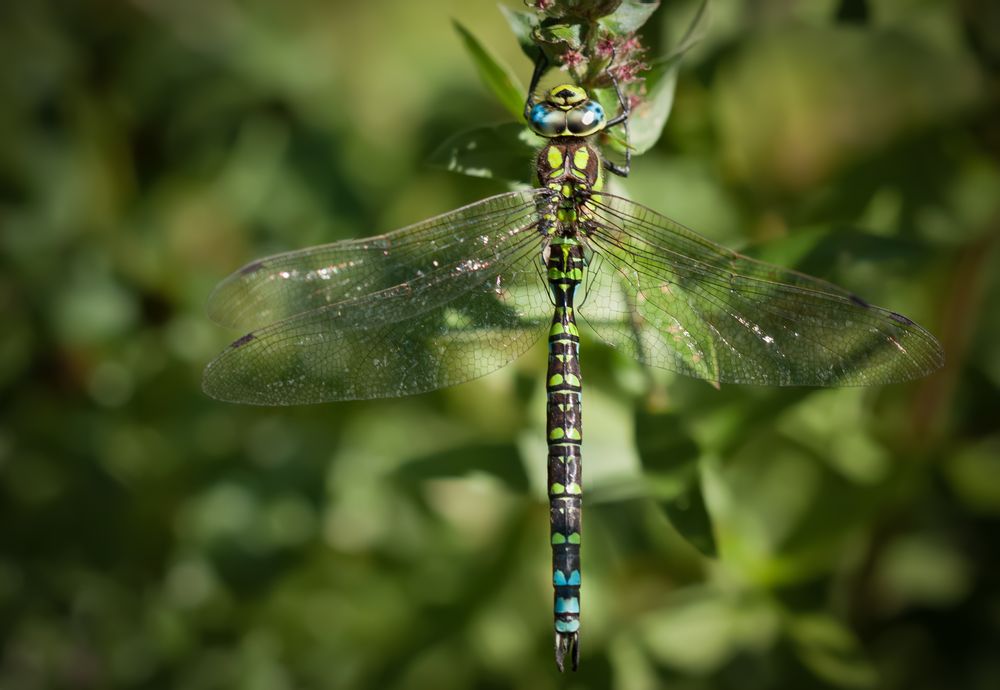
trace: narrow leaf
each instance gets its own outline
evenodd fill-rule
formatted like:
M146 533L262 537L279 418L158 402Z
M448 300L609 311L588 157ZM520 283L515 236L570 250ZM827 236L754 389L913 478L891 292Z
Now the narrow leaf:
M533 13L511 9L503 5L499 5L499 9L506 19L524 54L534 61L539 53L539 49L535 44L532 36L538 25L538 19Z
M541 144L540 140L523 125L515 123L506 123L501 125L482 127L464 131L446 140L431 156L428 162L433 166L476 177L494 178L531 184L533 174L531 161Z
M499 63L473 35L457 21L453 21L453 25L461 37L466 48L476 66L481 78L489 89L495 94L506 110L516 118L522 117L525 94L524 90L516 76L507 68Z

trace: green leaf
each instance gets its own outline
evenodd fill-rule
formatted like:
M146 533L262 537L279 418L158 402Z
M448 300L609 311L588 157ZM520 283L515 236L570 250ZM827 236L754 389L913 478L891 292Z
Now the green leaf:
M635 430L637 450L648 479L661 483L667 478L680 489L671 496L657 499L657 503L663 508L671 522L680 534L700 552L714 557L717 552L711 521L704 498L697 463L700 449L681 424L681 418L675 414L640 411L636 413Z
M463 477L474 472L484 473L496 477L513 490L522 493L528 493L529 481L524 469L523 463L519 462L519 452L513 444L473 444L436 453L413 461L401 466L395 473L396 478L408 483L440 478Z
M548 17L570 17L583 18L589 22L613 13L622 4L623 0L556 0L543 11Z
M614 34L624 35L633 33L642 27L659 6L659 0L626 0L614 13L599 20L599 23Z
M538 57L539 50L532 37L534 32L538 27L539 23L536 14L512 9L500 4L499 9L506 19L520 46L525 55L533 61Z
M672 58L666 62L654 65L646 75L647 97L634 108L629 119L629 139L634 155L641 155L654 146L661 136L672 109L680 61L679 58Z
M645 472L657 473L680 473L691 476L697 472L697 461L699 449L696 443L681 425L681 417L671 413L662 413L640 410L636 412L635 425L636 446Z
M704 555L715 558L718 552L711 519L700 480L696 476L682 492L669 501L662 501L658 504L664 510L673 526L684 539Z
M567 50L578 50L582 49L583 24L578 22L570 23L543 23L537 27L532 36L534 42L543 44L545 51L553 64L558 64L558 57Z
M653 61L651 68L646 77L647 89L647 97L634 109L629 121L631 146L635 155L640 155L654 146L661 136L672 108L680 63L683 55L701 39L707 26L708 8L708 0L702 0L681 42L671 54Z
M504 108L516 118L522 117L524 105L525 91L516 76L507 68L499 63L473 35L457 21L452 22L461 37L466 48L473 60L482 79L488 88L497 96Z
M637 614L637 631L650 656L664 666L689 675L704 678L725 667L743 651L755 656L772 647L780 629L780 611L769 598L735 593L730 583L727 589L711 586L691 586L674 589L662 605L652 600L647 610ZM752 681L724 687L774 687ZM684 685L684 687L712 688L720 686L710 683ZM680 687L673 683L664 687Z
M694 16L679 44L668 57L680 57L684 54L692 47L702 40L707 30L708 25L709 9L710 0L702 0L696 11Z
M876 671L864 655L859 642L852 632L837 620L827 614L805 614L794 617L788 624L788 631L801 661L818 677L837 687L846 688L871 688L877 685L878 677Z
M952 458L942 468L952 490L958 499L974 513L996 516L1000 514L1000 435L994 434L974 443L956 444Z
M451 137L436 149L428 161L431 165L451 171L476 177L493 178L531 184L533 180L532 160L543 142L524 125L513 123L506 123L501 125L481 127L465 131Z

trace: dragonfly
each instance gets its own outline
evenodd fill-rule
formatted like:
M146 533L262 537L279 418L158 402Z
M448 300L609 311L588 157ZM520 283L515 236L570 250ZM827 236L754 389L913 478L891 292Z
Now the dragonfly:
M905 316L874 305L826 281L740 255L649 209L605 190L608 173L624 177L631 171L627 144L622 166L600 154L597 136L619 125L628 141L629 104L612 76L618 111L613 117L579 85L561 84L535 97L546 64L536 63L524 110L526 124L545 141L535 160L538 186L530 189L499 194L387 234L307 248L252 261L219 284L209 299L209 316L219 324L247 331L205 367L204 392L219 400L259 405L288 405L409 396L469 381L505 366L546 335L548 344L546 430L556 665L563 671L567 658L575 671L579 663L582 509L582 424L579 316L602 341L644 364L716 383L825 387L887 384L920 378L943 365L943 349L930 333Z

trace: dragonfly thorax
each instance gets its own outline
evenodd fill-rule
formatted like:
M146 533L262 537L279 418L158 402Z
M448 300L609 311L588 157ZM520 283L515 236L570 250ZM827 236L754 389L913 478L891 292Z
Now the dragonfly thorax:
M588 137L602 130L605 126L607 119L604 109L597 101L590 99L586 91L582 88L574 85L564 84L555 87L548 92L544 101L538 103L533 106L528 117L529 125L536 134L547 138L558 137Z
M536 173L540 185L556 192L563 198L562 205L568 207L579 203L581 195L602 190L604 186L604 170L600 151L586 139L577 137L557 137L552 139L540 150L536 160Z

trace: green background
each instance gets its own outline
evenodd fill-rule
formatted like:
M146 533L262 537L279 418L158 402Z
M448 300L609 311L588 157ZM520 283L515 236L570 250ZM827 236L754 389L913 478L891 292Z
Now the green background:
M716 3L705 39L685 58L672 117L660 145L635 162L624 192L729 246L836 281L921 323L941 338L949 361L943 372L907 385L842 390L722 388L645 371L589 338L583 343L586 502L581 672L562 679L553 665L544 469L544 345L485 379L415 398L282 409L238 407L209 400L199 390L204 363L236 336L209 324L202 307L213 285L244 262L263 254L386 231L503 190L502 184L428 169L424 163L442 141L460 129L507 119L478 78L449 20L456 17L527 81L531 71L494 4L462 1L262 2L7 0L0 10L0 688L624 688L1000 688L1000 261L1000 13L995 2L918 0ZM666 52L690 19L695 2L669 2L646 27L652 55Z

